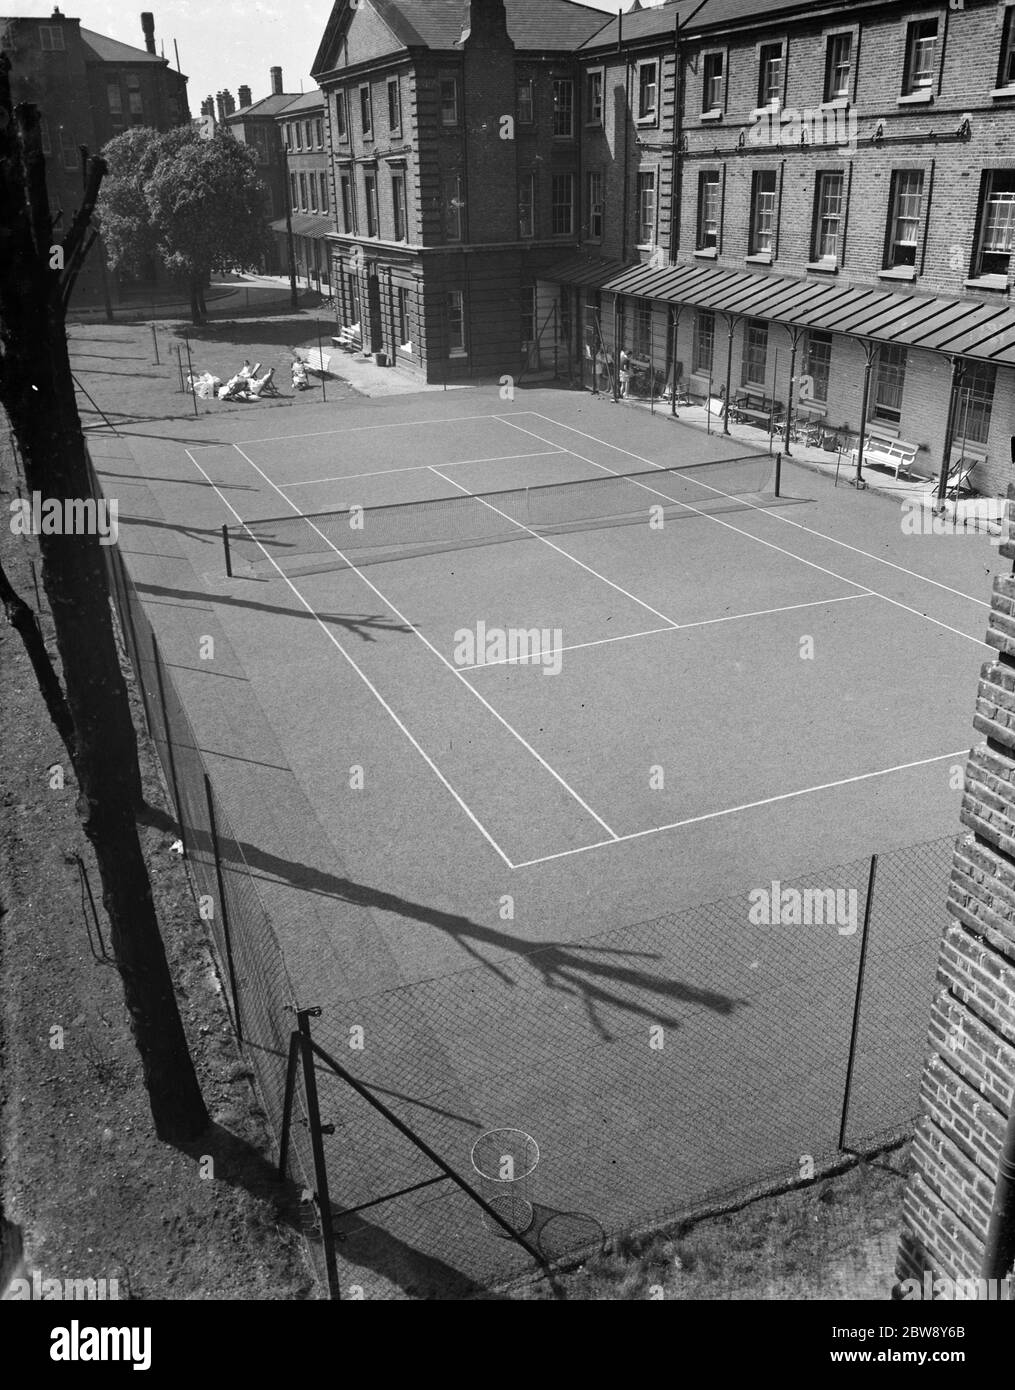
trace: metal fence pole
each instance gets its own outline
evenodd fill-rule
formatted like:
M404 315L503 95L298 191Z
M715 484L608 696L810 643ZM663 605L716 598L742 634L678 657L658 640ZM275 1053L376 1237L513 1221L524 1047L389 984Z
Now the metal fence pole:
M191 386L190 388L195 416L199 416L199 410L197 400L196 385L194 381L192 360L189 339L189 334L185 339L188 360L188 364Z
M341 1299L337 1268L332 1216L327 1174L327 1169L322 1140L323 1130L321 1125L312 1040L308 1018L321 1016L320 1007L297 1010L306 1099L309 1116L309 1125L315 1172L316 1195L319 1209L329 1291L333 1299Z
M219 844L213 794L209 776L206 772L203 777L205 789L213 854L230 984L233 1000L237 1039L242 1045L243 1039L242 1023L232 947L232 943Z
M165 690L161 659L157 639L153 631L152 636L152 648L156 674L157 687L161 706L170 776L181 839L186 850L186 840L182 802L180 796L172 739L165 696Z
M878 858L876 854L871 857L864 915L851 1034L838 1141L839 1152L845 1151L845 1138L847 1126L863 992L866 961Z
M223 524L221 530L223 542L226 573L229 578L233 577L229 537L227 524Z
M155 324L151 323L151 328L155 357L155 364L160 366L160 359L156 328Z

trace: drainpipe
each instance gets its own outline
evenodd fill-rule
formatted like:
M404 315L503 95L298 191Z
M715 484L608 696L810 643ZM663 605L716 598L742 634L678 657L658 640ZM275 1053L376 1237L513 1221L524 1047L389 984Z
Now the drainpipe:
M631 131L631 83L630 60L625 56L625 107L623 185L623 203L621 261L626 265L628 249L629 189L630 141ZM622 14L618 14L618 54L622 52Z
M997 1182L981 1267L981 1278L1001 1280L1011 1273L1015 1262L1015 1103L1010 1113L999 1160Z
M673 150L671 164L671 201L670 264L676 263L680 244L680 213L682 198L683 160L682 143L683 135L684 82L681 52L681 35L683 30L710 0L700 0L700 2L681 24L678 12L675 18L674 38L675 86L675 109Z
M955 428L956 408L965 372L965 360L957 356L951 359L952 375L945 431L940 477L936 497L935 510L943 509L946 501L947 483L951 465L951 451Z
M726 315L728 331L728 346L724 409L723 416L723 433L730 436L729 419L731 404L732 366L733 354L733 346L736 318L732 315Z
M852 484L859 488L867 487L862 472L864 453L865 435L869 406L871 377L874 359L878 349L876 345L865 341L863 345L866 359L862 398L860 427L858 440L856 474Z

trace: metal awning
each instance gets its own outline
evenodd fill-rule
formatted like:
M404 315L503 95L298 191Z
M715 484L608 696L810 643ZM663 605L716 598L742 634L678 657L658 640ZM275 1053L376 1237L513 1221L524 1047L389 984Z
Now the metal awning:
M1015 309L1010 304L902 293L879 288L757 274L723 269L712 264L692 263L658 269L643 265L627 268L600 286L606 292L692 306L804 328L811 328L973 358L1015 368Z
M625 268L622 262L595 256L579 255L557 264L538 275L537 279L573 286L600 288L609 280L623 272Z

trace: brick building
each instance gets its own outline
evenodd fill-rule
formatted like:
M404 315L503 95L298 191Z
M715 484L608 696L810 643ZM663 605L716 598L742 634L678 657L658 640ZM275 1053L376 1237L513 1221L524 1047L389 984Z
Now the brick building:
M982 494L1002 493L1010 479L1015 318L1009 303L1015 222L1015 6L986 0L921 4L887 0L757 6L750 0L712 0L701 8L682 2L614 19L579 50L586 137L582 143L582 255L557 271L546 292L564 295L572 318L584 316L584 342L598 337L611 355L618 345L649 363L661 382L680 375L693 395L752 388L787 406L803 407L838 430L860 431L862 422L920 446L917 471L933 475L958 455L980 460L970 480ZM581 332L571 343L572 369L590 375Z
M168 61L156 53L154 18L149 12L140 15L145 48L137 48L81 27L79 19L66 17L57 8L44 20L15 17L0 19L4 49L12 63L12 91L15 102L28 101L39 106L51 209L63 211L65 226L80 203L82 184L81 145L96 153L111 139L133 126L144 125L163 131L190 122L186 77L170 68ZM97 247L86 263L75 290L74 305L99 302L103 295L103 275ZM144 280L111 274L107 278L113 303L138 291L148 293L159 277L155 266Z
M321 91L311 91L296 98L276 116L287 166L296 277L306 279L308 287L329 289L331 269L329 238L335 229L331 192L332 182L331 158L325 115L325 100ZM287 225L284 216L271 223L278 249L279 264L289 272Z
M330 237L333 282L342 322L370 349L436 380L515 372L531 362L545 310L537 299L537 281L551 265L578 248L578 173L581 129L576 106L576 50L605 23L604 13L562 0L345 0L335 4L311 72L325 94L333 182L328 194L338 228Z
M268 96L253 102L248 101L230 112L231 97L228 91L219 92L217 100L219 122L239 141L250 146L256 152L258 176L266 187L265 219L275 227L281 219L284 228L287 194L286 159L278 117L300 96L296 93L284 93L282 67L273 67L270 72L272 91ZM275 245L264 268L267 273L282 273L288 266L283 246ZM251 97L250 87L239 88L241 97Z

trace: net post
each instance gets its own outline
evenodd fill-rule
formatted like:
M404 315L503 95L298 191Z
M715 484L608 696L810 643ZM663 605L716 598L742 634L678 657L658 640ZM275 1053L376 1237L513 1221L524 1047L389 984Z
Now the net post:
M180 839L186 850L186 835L184 825L183 805L180 795L172 737L166 701L162 661L156 635L152 632L152 651L156 677L157 689L161 708L171 782L180 834Z
M233 572L231 562L231 555L228 531L228 525L223 523L221 530L224 552L226 573L228 577L233 578Z
M780 451L776 453L775 468L774 494L777 498L781 496L781 480L783 453Z
M851 1032L838 1140L838 1150L845 1153L845 1142L862 1000L871 916L878 861L878 855L871 856L865 905Z
M213 792L209 776L206 772L203 778L208 814L210 834L219 900L219 906L226 952L226 960L233 1003L237 1041L242 1045L244 1040L242 1022L232 946L232 939L222 866Z

